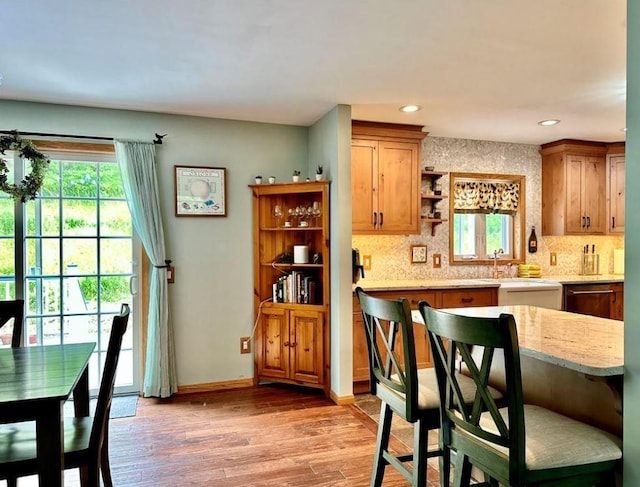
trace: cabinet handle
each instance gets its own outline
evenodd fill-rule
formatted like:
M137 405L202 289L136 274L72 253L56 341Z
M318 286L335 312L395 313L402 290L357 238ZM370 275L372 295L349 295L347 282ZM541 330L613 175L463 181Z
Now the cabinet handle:
M586 217L587 221L587 228L591 227L590 226L590 216L588 216Z
M581 227L584 228L586 227L586 217L584 216L580 217L582 218L582 223Z
M290 346L290 342L289 341L285 341L283 345L286 347L289 347Z
M384 213L380 212L380 227L384 226L383 225L383 214Z
M296 346L296 342L291 342L289 346L292 348L294 348Z
M373 223L374 229L377 225L377 212L374 212L373 217L374 217L373 219Z
M615 228L615 217L612 217L612 228Z
M472 297L463 297L462 299L461 297L461 302L464 303L469 303L473 302L474 298Z

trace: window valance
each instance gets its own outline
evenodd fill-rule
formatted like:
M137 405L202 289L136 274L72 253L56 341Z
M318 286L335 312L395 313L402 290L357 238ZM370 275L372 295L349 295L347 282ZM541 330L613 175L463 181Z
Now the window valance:
M456 181L454 191L454 212L459 213L497 213L514 215L518 209L520 190L520 184L517 182L505 182L463 181Z

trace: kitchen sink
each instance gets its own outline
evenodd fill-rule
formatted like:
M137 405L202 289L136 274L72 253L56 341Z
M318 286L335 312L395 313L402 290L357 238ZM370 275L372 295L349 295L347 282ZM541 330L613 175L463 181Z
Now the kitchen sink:
M481 279L481 281L489 283L499 283L498 294L498 306L511 305L529 305L555 309L561 309L562 305L562 286L559 282L538 278L502 278L498 279Z

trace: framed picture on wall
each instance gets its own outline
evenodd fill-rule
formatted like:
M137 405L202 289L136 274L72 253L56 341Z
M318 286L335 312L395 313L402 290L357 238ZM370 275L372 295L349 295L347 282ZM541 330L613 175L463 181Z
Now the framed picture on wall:
M174 165L175 206L175 217L190 216L226 216L226 168L197 166Z
M410 250L410 256L412 264L425 263L427 262L427 245L411 245Z

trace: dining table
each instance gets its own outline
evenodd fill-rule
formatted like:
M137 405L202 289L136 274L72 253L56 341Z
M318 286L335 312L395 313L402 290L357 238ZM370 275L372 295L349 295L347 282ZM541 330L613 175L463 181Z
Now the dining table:
M96 343L71 343L71 344L36 346L0 349L0 423L11 423L29 421L36 421L39 485L56 487L64 485L64 403L73 395L74 415L78 417L89 415L89 386L88 365Z

